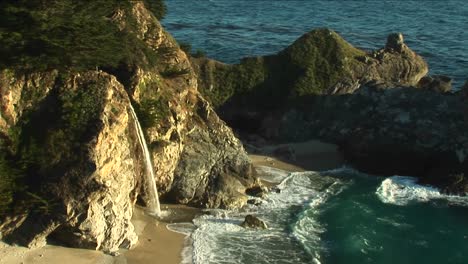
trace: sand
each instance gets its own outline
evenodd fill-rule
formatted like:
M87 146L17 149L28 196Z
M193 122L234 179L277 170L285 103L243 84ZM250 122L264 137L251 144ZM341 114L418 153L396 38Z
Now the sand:
M0 241L0 264L61 264L66 262L66 264L174 264L178 264L182 261L181 256L185 241L185 235L167 230L167 224L177 222L190 222L195 216L201 212L199 209L178 205L162 205L163 210L170 213L165 217L159 221L152 217L145 214L142 208L136 207L132 221L139 238L137 245L131 250L121 250L119 256L110 256L98 251L83 249L69 248L58 246L48 245L39 249L29 249L24 247L12 246L6 244Z
M0 264L108 264L179 264L182 259L181 255L186 239L185 235L167 230L167 223L190 222L196 215L201 214L201 210L181 205L162 205L163 211L169 213L159 221L152 217L145 214L142 208L136 207L132 221L139 238L137 245L131 250L120 250L120 255L115 257L93 250L79 249L48 245L43 248L31 250L27 248L8 245L0 241ZM277 145L267 145L256 149L256 154L249 154L254 166L268 166L288 171L299 171L310 170L319 171L337 168L344 165L343 159L336 146L318 141L306 141L308 142ZM277 149L287 149L287 155Z
M268 166L288 171L321 171L333 169L341 167L345 164L343 158L336 145L325 143L315 140L298 143L293 143L277 145L267 145L256 149L256 153L249 155L255 166ZM288 149L289 155L278 155L279 149Z

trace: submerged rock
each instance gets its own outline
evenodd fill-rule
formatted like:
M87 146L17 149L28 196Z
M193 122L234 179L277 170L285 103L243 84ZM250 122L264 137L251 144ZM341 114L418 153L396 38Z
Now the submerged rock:
M252 215L247 215L243 223L241 223L241 226L245 228L253 228L266 229L268 228L265 222L257 217Z

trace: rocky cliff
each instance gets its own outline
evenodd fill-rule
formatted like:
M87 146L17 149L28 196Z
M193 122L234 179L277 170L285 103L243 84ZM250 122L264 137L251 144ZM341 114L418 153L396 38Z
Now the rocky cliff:
M423 182L435 184L448 192L463 194L468 191L466 152L468 153L466 106L463 91L456 95L451 93L451 80L444 76L426 76L428 67L424 60L406 45L401 34L389 34L385 47L377 51L365 52L352 46L331 30L319 29L307 33L284 50L275 55L253 58L245 58L237 65L228 65L207 59L191 59L199 75L199 84L203 93L214 102L220 115L232 126L241 133L256 134L273 141L301 141L318 138L339 145L348 162L362 171L382 175L410 175L420 177Z
M434 184L447 192L461 194L468 192L468 182L465 176L468 172L468 146L466 100L457 94L439 92L409 87L398 87L382 90L364 86L353 94L336 96L329 95L325 96L304 98L301 106L288 108L281 114L268 116L260 131L263 136L285 141L301 141L312 138L317 138L338 144L348 162L359 170L378 175L406 175L419 177L422 182Z
M90 248L111 252L121 247L131 247L137 240L130 221L136 201L148 202L142 154L129 108L133 104L146 135L155 172L155 181L162 197L169 201L204 207L241 207L245 202L245 189L256 184L249 159L240 142L197 90L196 76L187 57L175 41L162 27L143 2L133 1L128 4L111 5L108 16L100 18L115 25L124 35L135 37L139 42L135 52L142 55L139 61L127 61L114 65L104 65L98 70L74 68L40 71L11 68L0 72L0 92L2 103L0 111L0 134L2 154L0 158L2 201L0 231L5 240L33 247L40 246L48 239L71 246ZM154 63L145 62L145 54L152 54L156 59Z

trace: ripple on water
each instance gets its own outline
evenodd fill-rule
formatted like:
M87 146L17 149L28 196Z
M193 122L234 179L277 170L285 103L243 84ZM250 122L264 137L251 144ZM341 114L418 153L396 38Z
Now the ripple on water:
M242 57L275 53L287 46L304 33L316 27L329 27L341 33L348 41L356 46L373 49L384 46L387 33L398 31L404 33L411 48L423 55L430 65L431 74L443 74L454 78L454 88L461 87L468 75L468 62L457 58L467 58L468 50L468 30L468 6L464 0L440 1L299 1L282 0L270 1L266 6L264 1L258 0L247 1L233 0L204 1L199 0L172 0L167 2L169 12L163 23L172 34L179 40L192 43L194 49L204 49L209 56L222 61L232 63L238 62ZM260 41L268 38L271 45L266 45ZM222 39L221 48L217 48L218 39ZM235 36L225 37L233 32L237 32Z

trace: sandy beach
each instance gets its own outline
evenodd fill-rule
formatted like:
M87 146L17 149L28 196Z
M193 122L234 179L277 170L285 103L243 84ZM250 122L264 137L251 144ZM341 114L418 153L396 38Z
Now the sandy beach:
M0 241L0 264L63 264L65 259L67 264L145 264L149 263L156 264L179 264L181 261L181 253L184 246L185 235L167 230L167 224L177 222L189 222L201 211L198 209L180 205L162 205L162 209L166 211L166 217L159 221L152 217L145 214L143 208L136 207L132 221L139 238L137 245L132 250L121 250L119 256L111 256L95 250L79 249L50 245L37 249L29 249L24 247L12 246Z
M344 165L344 160L336 145L325 143L317 140L305 141L305 142L274 145L267 145L256 148L255 154L251 154L249 155L254 166L267 166L289 171L304 171L308 170L313 171L319 171L328 170L340 167Z

